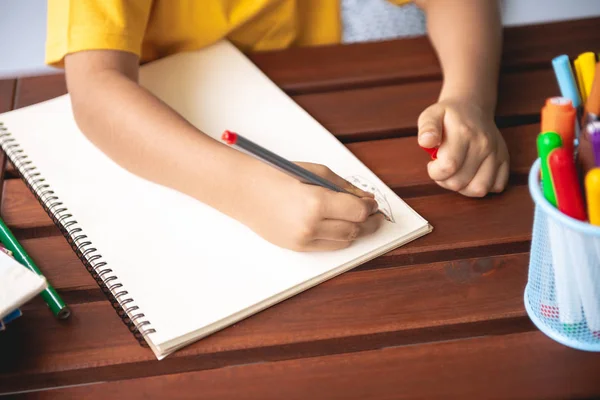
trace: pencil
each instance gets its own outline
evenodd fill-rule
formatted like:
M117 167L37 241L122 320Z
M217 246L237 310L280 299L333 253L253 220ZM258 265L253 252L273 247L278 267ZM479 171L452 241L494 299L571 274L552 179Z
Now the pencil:
M0 239L6 248L12 252L15 259L27 268L41 276L44 276L39 269L14 236L4 221L0 217ZM70 310L52 286L48 284L46 289L41 294L41 296L55 316L60 319L67 319L70 315Z
M318 175L270 151L240 135L229 131L225 131L222 136L223 141L230 145L234 145L246 152L260 159L266 163L298 179L304 183L320 186L336 192L344 193L359 197L358 195L354 194ZM377 212L382 214L386 220L391 221L384 213L379 210Z

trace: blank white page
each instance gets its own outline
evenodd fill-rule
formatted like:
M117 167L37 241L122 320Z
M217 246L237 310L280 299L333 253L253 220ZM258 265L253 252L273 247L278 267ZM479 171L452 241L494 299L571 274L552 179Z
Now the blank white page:
M376 234L360 240L345 250L321 253L298 253L279 248L264 240L242 224L183 194L140 178L123 169L98 150L79 130L75 124L68 95L0 116L8 129L86 234L128 293L145 317L156 331L146 337L159 359L181 345L222 328L240 319L430 231L429 224L400 199L328 132L261 73L247 58L228 42L222 42L201 51L178 54L144 66L141 71L141 83L204 132L216 138L226 129L235 131L291 160L324 163L343 177L358 176L372 183L388 201L396 223L385 223Z

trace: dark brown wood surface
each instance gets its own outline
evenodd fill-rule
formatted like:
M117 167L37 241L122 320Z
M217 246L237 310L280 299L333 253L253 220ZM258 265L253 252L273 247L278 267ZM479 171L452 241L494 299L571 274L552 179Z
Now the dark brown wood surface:
M527 279L533 208L526 183L527 173L536 156L535 137L539 129L539 112L546 97L559 94L549 62L556 54L575 54L600 47L600 18L506 29L497 120L511 153L510 187L503 193L473 200L437 187L426 175L427 154L416 146L417 114L436 99L441 77L438 62L426 38L254 54L251 60L342 141L362 161L436 228L432 233L189 346L158 362L149 349L139 346L59 232L9 164L4 175L0 213L52 283L74 310L69 321L56 321L39 297L22 307L25 314L0 335L0 394L18 393L27 398L277 398L375 399L409 398L591 398L600 396L600 355L569 349L544 336L530 321L523 307L523 292ZM23 107L66 93L64 78L61 74L0 82L0 111Z

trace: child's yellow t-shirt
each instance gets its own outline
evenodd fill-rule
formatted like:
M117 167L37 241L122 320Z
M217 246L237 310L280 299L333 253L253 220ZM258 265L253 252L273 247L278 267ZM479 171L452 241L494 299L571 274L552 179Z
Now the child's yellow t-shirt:
M211 44L223 38L227 38L244 52L279 49L291 46L304 46L339 43L341 38L340 0L48 0L47 36L46 45L46 64L62 67L64 58L69 53L86 50L101 49L120 50L134 53L140 57L142 63L183 51L195 50ZM396 4L407 4L411 0L387 0Z

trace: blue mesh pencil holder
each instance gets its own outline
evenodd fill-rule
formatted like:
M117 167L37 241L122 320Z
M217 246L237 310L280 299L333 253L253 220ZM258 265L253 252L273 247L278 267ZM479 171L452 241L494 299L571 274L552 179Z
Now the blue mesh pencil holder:
M589 351L600 351L600 228L569 217L562 213L546 200L542 192L540 180L540 158L533 165L529 174L529 188L535 207L528 279L524 294L525 308L531 320L541 331L554 340L569 347Z

